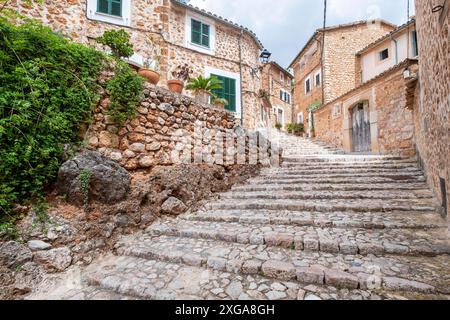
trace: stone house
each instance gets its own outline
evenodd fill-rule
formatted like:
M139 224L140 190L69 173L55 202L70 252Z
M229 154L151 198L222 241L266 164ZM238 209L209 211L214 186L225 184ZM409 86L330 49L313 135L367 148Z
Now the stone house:
M282 125L282 130L286 130L286 125L293 122L293 113L292 84L293 76L285 69L273 61L265 63L262 70L262 94L267 96L263 99L267 100L261 104L260 119L261 122L258 128L265 128L269 127L274 128L277 122Z
M349 152L368 152L386 154L392 154L410 157L415 155L413 139L414 132L413 117L411 109L412 101L408 99L408 82L417 71L417 60L418 54L417 35L415 27L415 20L411 21L395 29L356 53L355 66L355 88L321 107L314 112L314 121L316 137L340 147Z
M413 109L415 132L414 142L420 162L427 175L428 183L442 204L444 214L449 217L450 212L448 202L450 195L449 190L450 180L450 53L449 33L450 29L450 0L416 0L416 22L418 30L419 56L419 72L416 81L412 83L411 88L415 94L415 101ZM433 8L442 8L434 13Z
M320 107L324 103L329 102L355 87L355 53L387 33L393 30L396 26L382 20L362 21L319 29L315 32L288 67L294 69L294 117L296 121L304 123L305 128L312 129L312 122L310 110Z
M160 48L160 66L161 80L159 85L165 86L167 80L171 78L171 73L178 65L188 63L194 70L193 76L202 75L206 76L215 75L225 82L225 88L218 94L230 101L227 109L235 113L236 118L248 129L254 129L259 115L260 65L259 56L263 46L253 32L226 19L187 4L180 0L71 0L55 1L45 0L41 6L29 7L20 0L14 0L8 5L26 15L40 20L47 25L78 42L95 44L95 39L103 34L106 30L124 28L130 35L136 54L130 58L130 63L141 67L145 59L153 59L152 48Z

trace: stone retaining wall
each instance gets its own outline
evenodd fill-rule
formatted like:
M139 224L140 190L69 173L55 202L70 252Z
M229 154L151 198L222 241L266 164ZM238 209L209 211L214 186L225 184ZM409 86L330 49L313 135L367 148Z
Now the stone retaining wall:
M117 125L108 114L109 99L105 97L100 103L95 111L94 121L88 131L88 149L97 150L103 155L116 161L129 170L148 168L158 165L169 165L185 163L208 164L222 165L226 167L236 164L269 164L269 156L272 151L270 143L255 133L251 133L241 128L233 114L227 110L214 108L209 105L204 105L189 97L173 93L162 88L147 84L144 93L144 97L138 108L136 117L122 126ZM274 157L275 163L280 158Z

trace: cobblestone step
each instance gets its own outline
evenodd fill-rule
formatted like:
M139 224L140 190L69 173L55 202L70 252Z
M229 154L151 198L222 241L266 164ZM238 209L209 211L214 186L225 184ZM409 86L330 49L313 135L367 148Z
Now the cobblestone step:
M280 190L276 193L268 191L244 191L234 191L227 193L221 194L221 199L237 199L241 200L246 199L276 199L299 200L309 200L332 199L347 199L351 200L360 199L385 199L389 200L394 199L432 199L433 197L432 193L428 190L396 190L386 191L382 190L370 191L365 191L355 192L354 190L344 191L286 191Z
M402 211L385 213L381 212L332 212L328 213L296 211L264 210L259 210L256 212L252 210L217 210L191 214L182 217L183 219L195 221L230 222L238 222L242 224L251 224L282 225L305 226L345 228L387 229L422 229L447 228L447 222L435 213L409 212Z
M268 278L258 274L239 274L231 265L222 271L217 268L207 268L196 265L196 255L187 255L178 260L176 253L170 257L152 253L150 249L141 250L137 247L132 256L109 256L102 259L95 268L88 267L84 277L89 284L96 287L98 291L109 292L111 296L125 296L143 300L261 300L345 300L349 299L362 300L397 299L399 296L407 297L407 293L398 293L394 296L385 290L340 289L333 286L321 285L308 285L293 281L282 281ZM425 299L430 294L422 293L418 295ZM157 259L149 259L150 256L157 256ZM439 298L446 298L440 294Z
M340 170L363 169L368 169L366 168L374 169L397 170L408 168L412 168L416 169L418 168L416 163L405 163L401 164L389 163L384 164L382 163L373 163L369 165L362 163L306 163L291 163L283 162L280 167L281 169L288 170L318 170L322 171L331 170Z
M399 184L412 183L426 182L425 177L399 176L397 177L354 177L350 179L345 177L339 178L323 178L315 177L293 178L288 178L280 177L280 179L272 179L261 177L252 179L248 182L253 183L280 184L287 184L291 185L302 184L346 184L350 185L355 184L388 184L395 183Z
M382 163L405 164L410 164L415 163L414 159L398 157L394 156L373 156L369 155L365 156L341 155L300 155L298 156L284 157L281 159L285 162L304 163L304 162L311 163L362 163L371 164Z
M415 167L393 168L384 168L386 167L374 168L361 166L361 168L351 168L341 169L337 168L317 169L312 168L304 169L296 168L276 169L272 168L268 169L263 169L260 174L270 174L272 175L277 174L281 175L285 174L308 175L333 174L340 174L345 173L357 175L360 174L372 173L383 174L390 174L394 173L401 174L417 174L423 175L422 171Z
M126 239L120 243L117 251L120 255L137 257L145 259L155 260L224 272L237 274L241 276L250 275L254 276L258 275L279 281L290 281L304 284L325 285L343 289L368 289L404 291L412 291L418 293L436 293L447 294L450 283L450 276L448 272L450 265L450 256L426 257L413 257L389 256L377 257L373 255L363 256L304 252L260 245L232 244L214 240L207 240L171 237L166 236L154 237L145 235L131 240ZM132 274L131 270L122 269L121 275ZM146 264L142 260L141 267Z
M272 180L301 179L330 179L347 178L351 182L353 178L371 178L390 179L396 181L404 181L415 180L420 179L422 182L425 178L422 172L401 172L379 173L342 173L327 173L325 172L308 174L308 173L301 174L297 173L281 173L273 172L275 173L265 172L257 178L249 180L251 181Z
M446 230L435 229L427 230L395 229L386 230L366 229L347 229L327 227L298 226L286 225L271 225L262 223L253 225L243 225L235 222L187 221L180 220L174 221L168 220L149 227L146 231L150 234L156 236L162 235L183 237L197 239L207 239L224 241L232 243L237 243L274 246L301 251L306 251L366 255L370 254L425 255L430 256L444 254L450 254L450 244L446 237Z
M434 199L415 199L383 200L369 199L347 200L311 200L307 201L295 200L291 200L287 201L282 199L281 200L259 201L256 199L244 200L233 199L229 200L224 200L211 203L205 205L205 209L212 210L278 210L307 211L325 212L342 211L372 212L407 211L413 211L436 212L437 206Z
M362 192L367 191L387 191L385 192L400 190L405 190L420 191L427 187L425 183L391 184L337 184L333 185L329 184L311 184L307 183L291 185L287 184L266 184L262 183L254 184L249 183L244 185L237 185L232 188L232 190L239 191L247 191L251 192L255 191L268 191L272 192L287 191L352 191L358 191Z

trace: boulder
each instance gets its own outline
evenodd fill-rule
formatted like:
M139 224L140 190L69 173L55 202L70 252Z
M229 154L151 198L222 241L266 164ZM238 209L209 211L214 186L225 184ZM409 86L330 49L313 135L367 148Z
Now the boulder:
M46 251L40 251L35 254L34 261L37 263L42 265L47 271L54 272L63 271L71 265L72 261L72 255L70 249L66 247L58 248Z
M179 215L183 213L187 210L187 206L181 201L178 199L174 197L169 197L163 204L161 208L161 209L164 214L175 215Z
M0 245L0 265L5 266L9 268L15 268L23 265L28 262L32 260L32 254L31 250L24 245L14 241L10 241Z
M85 171L90 173L89 199L97 201L106 204L113 204L125 199L130 188L131 180L129 173L117 163L103 156L96 152L88 151L63 164L59 171L58 176L57 187L59 193L67 195L67 201L74 204L82 205L84 196L81 189L80 174Z

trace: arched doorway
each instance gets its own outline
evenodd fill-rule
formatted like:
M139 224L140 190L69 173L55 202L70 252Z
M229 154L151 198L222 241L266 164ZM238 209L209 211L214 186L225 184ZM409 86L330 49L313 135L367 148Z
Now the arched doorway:
M371 143L370 115L369 104L367 101L356 104L352 109L352 148L354 152L372 152Z

